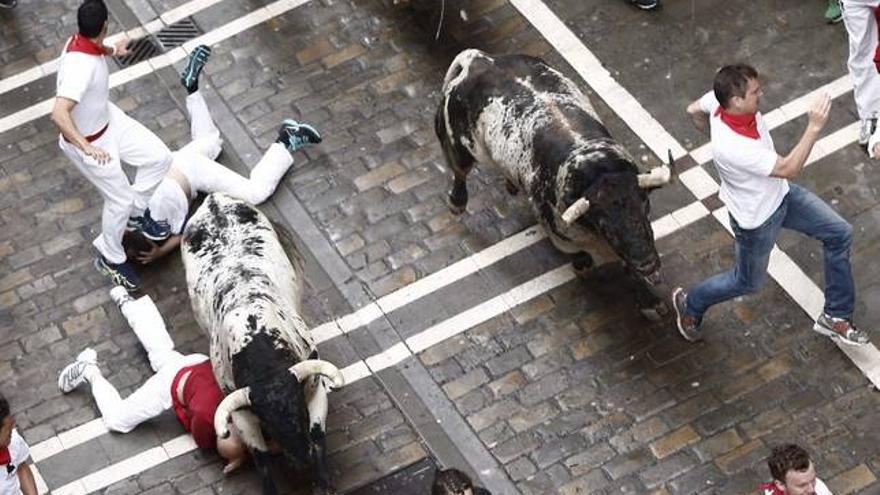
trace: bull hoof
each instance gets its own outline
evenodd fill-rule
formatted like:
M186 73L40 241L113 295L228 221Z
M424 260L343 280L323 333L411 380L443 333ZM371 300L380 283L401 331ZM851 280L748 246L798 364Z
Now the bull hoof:
M659 322L665 319L670 314L670 310L668 306L663 300L653 306L640 308L640 311L645 318L652 322Z
M451 197L447 197L447 204L451 213L454 215L458 216L462 214L466 211L467 204L466 203L458 205L454 203Z
M575 256L575 258L572 262L572 267L575 273L579 277L586 277L591 272L594 267L594 261L592 257L589 253L584 252Z

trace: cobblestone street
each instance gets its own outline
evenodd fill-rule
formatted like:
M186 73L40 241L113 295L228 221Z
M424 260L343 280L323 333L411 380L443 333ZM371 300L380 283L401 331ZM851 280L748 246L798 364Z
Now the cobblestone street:
M296 154L293 167L270 200L260 206L305 260L304 320L317 333L322 357L359 377L330 394L327 434L331 480L339 494L428 494L434 467L461 467L495 495L596 494L748 494L771 478L765 461L772 445L794 441L808 447L819 475L835 495L880 493L880 353L880 166L856 142L858 120L846 67L846 29L823 22L824 1L666 0L657 11L640 11L625 0L319 0L108 0L112 32L154 32L182 18L191 19L213 50L200 85L225 142L219 161L242 173L253 167L288 116L315 125L325 137L323 143ZM581 279L540 230L525 197L508 195L501 171L480 165L470 174L468 211L455 217L445 203L452 179L433 129L441 84L452 59L464 48L539 56L570 77L587 93L611 133L649 170L674 151L680 180L651 194L651 215L664 276L672 286L691 284L732 265L734 251L706 138L693 127L684 107L710 89L717 67L740 60L756 66L765 78L762 108L779 152L791 150L804 130L810 93L822 88L834 96L831 116L807 168L795 181L823 198L854 227L852 258L857 290L856 322L871 334L871 350L846 352L811 329L821 303L823 245L791 232L782 234L763 290L713 308L704 319L706 339L693 345L680 337L670 317L654 323L641 315L633 295L638 288L617 263L605 264ZM93 268L92 239L101 231L101 196L58 149L58 130L47 116L55 93L55 58L76 25L77 1L19 0L18 7L0 13L0 384L46 488L55 494L260 494L259 473L251 466L225 477L217 453L197 449L171 411L127 434L108 433L86 388L64 395L57 389L58 372L85 347L95 347L105 376L125 397L152 374L146 355L109 295L110 283ZM111 62L111 100L176 150L191 140L183 87L177 81L185 60L168 55L127 68ZM208 340L193 317L180 255L140 268L142 290L155 301L180 351L208 353ZM310 494L311 474L292 470L279 459L274 474L284 493Z

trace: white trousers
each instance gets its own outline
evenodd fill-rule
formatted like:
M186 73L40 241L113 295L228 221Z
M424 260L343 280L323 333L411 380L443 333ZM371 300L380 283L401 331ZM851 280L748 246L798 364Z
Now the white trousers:
M878 28L874 11L880 0L843 0L843 18L848 33L849 47L848 68L853 82L855 102L860 120L875 118L880 114L880 76L874 64L873 60L878 43Z
M123 400L114 386L102 376L95 367L87 378L91 386L92 393L101 413L104 424L109 430L125 433L130 431L141 423L159 415L172 406L171 387L174 378L182 368L206 361L208 357L201 354L183 355L175 350L162 318L149 296L144 296L137 300L124 303L121 308L123 314L144 348L147 352L150 364L155 374L134 392Z
M98 189L104 200L101 234L92 243L109 262L116 264L126 262L126 257L122 244L122 238L129 216L142 214L153 192L167 172L172 160L170 150L155 134L111 103L109 125L103 135L91 144L105 150L110 156L110 162L100 165L93 158L86 155L74 145L59 137L59 145L61 149L87 179ZM121 166L122 162L137 168L134 183L130 184Z
M179 169L189 181L193 196L199 192L207 193L222 192L255 205L264 202L276 189L281 179L294 162L293 157L282 144L273 143L251 171L249 178L244 177L215 161L221 149L222 141L205 102L199 91L188 96L186 101L191 123L192 141L174 154L173 166Z

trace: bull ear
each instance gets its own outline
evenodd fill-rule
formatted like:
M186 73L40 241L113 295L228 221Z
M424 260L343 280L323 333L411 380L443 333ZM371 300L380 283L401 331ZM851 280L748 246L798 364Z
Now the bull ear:
M562 215L562 220L567 226L571 224L586 213L590 207L590 202L585 198L580 198L569 207L565 211Z
M232 411L245 407L250 406L249 387L245 387L234 391L224 398L218 406L214 415L214 426L217 437L226 438L229 436L228 422Z
M344 379L342 374L336 366L326 361L318 359L310 359L299 362L289 369L296 377L299 382L302 382L311 376L317 374L325 376L331 380L333 388L341 388L344 384Z

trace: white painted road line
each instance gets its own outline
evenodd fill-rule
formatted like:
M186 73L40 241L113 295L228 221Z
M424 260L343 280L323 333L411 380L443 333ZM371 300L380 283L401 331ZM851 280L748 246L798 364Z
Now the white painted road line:
M122 33L117 33L105 39L107 46L112 46L117 41L125 37L132 39L138 39L156 33L170 25L222 1L223 0L192 0L178 7L143 25ZM0 81L0 95L57 72L60 59L56 58L6 78Z
M263 7L185 43L181 49L177 49L113 73L110 77L110 87L114 88L150 73L159 68L181 60L198 45L205 44L210 46L236 35L243 31L302 5L312 0L279 0L269 5ZM0 119L0 134L49 114L54 103L54 97L48 99Z

